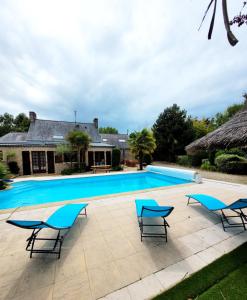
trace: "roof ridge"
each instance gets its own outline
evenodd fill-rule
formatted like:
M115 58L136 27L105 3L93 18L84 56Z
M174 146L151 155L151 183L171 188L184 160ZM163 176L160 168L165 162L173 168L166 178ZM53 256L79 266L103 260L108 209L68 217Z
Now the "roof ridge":
M36 120L40 121L44 121L57 122L73 123L76 124L92 124L92 125L95 123L91 122L93 123L88 122L82 123L84 122L80 122L68 121L57 120L43 119L37 119L39 118L35 119L36 122Z

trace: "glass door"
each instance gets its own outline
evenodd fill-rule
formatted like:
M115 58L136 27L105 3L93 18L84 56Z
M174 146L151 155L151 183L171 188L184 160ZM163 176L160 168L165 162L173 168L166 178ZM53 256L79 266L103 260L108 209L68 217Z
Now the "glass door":
M32 165L33 173L45 173L46 171L46 158L45 151L33 151L32 154Z

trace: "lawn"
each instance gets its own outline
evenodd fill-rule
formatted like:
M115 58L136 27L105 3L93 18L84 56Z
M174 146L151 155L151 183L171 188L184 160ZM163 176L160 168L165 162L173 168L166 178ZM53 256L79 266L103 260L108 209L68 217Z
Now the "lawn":
M231 300L247 299L247 242L236 249L220 258L175 286L162 294L154 298L156 300L161 300L165 299L174 300L190 299L211 300L216 300L220 299Z

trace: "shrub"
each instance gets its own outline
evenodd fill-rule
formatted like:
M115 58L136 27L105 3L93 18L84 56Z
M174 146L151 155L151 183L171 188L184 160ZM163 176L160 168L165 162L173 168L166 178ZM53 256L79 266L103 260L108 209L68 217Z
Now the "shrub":
M217 156L215 160L215 162L218 167L220 171L228 173L233 173L233 171L236 175L239 169L241 173L242 168L247 165L246 164L247 160L243 157L233 154L222 154L218 156Z
M4 181L0 180L0 190L1 190L5 189L7 185Z
M80 166L78 163L73 164L73 168L70 169L73 170L74 173L78 173L85 172L86 170L86 164L85 162L81 162Z
M232 148L228 150L227 149L227 153L231 154L235 154L239 156L245 157L245 158L247 157L247 153L243 150L239 148Z
M233 161L227 162L224 166L224 172L232 174L236 174L247 175L247 160L243 161Z
M65 168L67 169L63 169L61 172L61 175L71 175L75 172L74 168Z
M2 163L0 163L0 179L2 179L6 178L7 174L8 174L8 170L6 166Z
M207 159L204 159L200 168L203 170L212 171L217 171L217 167L209 163L211 162Z
M121 153L120 149L116 148L112 150L112 167L116 167L120 165L120 161Z
M211 165L215 165L215 158L216 152L214 151L209 151L208 154L208 159Z
M150 165L152 162L152 156L149 154L144 154L143 159L143 163L147 165Z
M122 171L123 169L124 168L120 165L118 166L112 167L112 171Z
M246 157L246 152L243 150L239 148L233 148L229 149L219 150L216 152L216 157L217 157L223 154L234 154L242 157Z
M20 169L16 161L10 161L9 163L8 161L8 165L9 171L13 174L19 174L19 171Z
M190 165L194 167L196 167L201 166L202 162L202 159L204 159L208 157L207 153L205 152L207 151L201 151L197 153L197 154L189 156L191 164Z
M2 163L0 163L0 179L4 179L6 178L8 174L8 170L6 166ZM0 190L5 189L7 185L4 181L0 180Z
M185 155L181 155L177 157L177 161L176 161L179 165L186 166L191 166L191 156Z

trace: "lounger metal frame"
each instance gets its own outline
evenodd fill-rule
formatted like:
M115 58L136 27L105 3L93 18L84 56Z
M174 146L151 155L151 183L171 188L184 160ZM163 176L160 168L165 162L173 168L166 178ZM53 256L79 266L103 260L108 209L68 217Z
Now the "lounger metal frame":
M214 211L208 209L209 211L209 212L213 213L219 217L221 221L223 228L224 232L226 228L239 227L243 227L245 231L246 229L247 221L247 217L242 210L243 209L232 209L228 208L233 211L238 215L225 215L223 209L221 209L217 210L221 212L221 215L220 215ZM205 207L208 208L200 202L195 199L191 197L188 197L187 205L192 204L200 204ZM233 218L240 218L241 220L241 222L235 223L231 223L229 220ZM190 202L190 199L196 200L194 202ZM228 209L227 207L226 209ZM226 224L228 225L225 225Z
M26 251L30 251L30 258L32 258L32 254L35 253L41 253L56 254L58 255L58 259L60 258L62 245L64 238L69 231L71 227L67 229L58 229L54 227L50 226L45 227L33 229L31 236L26 240L27 242ZM58 230L58 234L57 234L56 238L42 238L38 237L38 235L42 229L46 229L48 228L52 228L50 229ZM54 246L50 249L40 249L34 248L36 240L37 241L54 241ZM77 215L84 215L87 217L86 207L84 208L85 212L84 213L80 213ZM65 234L61 235L61 230L66 230ZM45 223L41 221L40 225L46 225L45 224ZM35 225L38 226L40 226L39 225Z
M141 242L142 240L142 239L148 237L165 238L165 239L167 243L167 227L170 227L165 218L165 217L160 216L163 220L163 224L144 224L144 220L143 219L148 217L142 216L142 215L144 210L149 211L157 212L157 210L148 208L145 208L145 205L142 209L141 215L139 218L138 216L138 221L141 234ZM144 232L144 227L164 227L164 233L156 233ZM172 209L167 209L163 211L166 212Z

